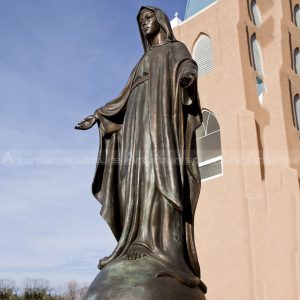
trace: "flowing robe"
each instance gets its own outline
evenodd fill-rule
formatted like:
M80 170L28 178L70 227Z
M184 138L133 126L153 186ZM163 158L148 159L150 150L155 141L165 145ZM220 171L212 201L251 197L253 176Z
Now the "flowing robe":
M195 139L195 129L201 125L202 119L196 81L187 89L182 88L179 83L180 76L188 71L197 74L197 65L192 59L185 45L177 41L172 41L149 49L134 69L126 86L120 96L95 112L99 119L100 145L98 159L92 190L94 195L102 205L101 214L110 227L118 242L117 246L113 253L100 261L100 268L130 251L136 250L152 257L164 265L166 270L159 275L174 276L191 286L200 285L200 270L194 243L193 222L195 210L200 191L201 180L196 158Z

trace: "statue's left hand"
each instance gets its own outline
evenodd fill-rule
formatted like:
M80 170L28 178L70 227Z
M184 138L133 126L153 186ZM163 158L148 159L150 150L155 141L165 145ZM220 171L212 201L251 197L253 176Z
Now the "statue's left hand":
M196 77L195 73L193 72L185 72L187 73L183 73L180 77L179 79L180 85L181 87L186 88L190 87L195 81Z
M93 115L90 115L80 122L74 127L75 129L84 130L90 129L97 121L98 120L97 116Z

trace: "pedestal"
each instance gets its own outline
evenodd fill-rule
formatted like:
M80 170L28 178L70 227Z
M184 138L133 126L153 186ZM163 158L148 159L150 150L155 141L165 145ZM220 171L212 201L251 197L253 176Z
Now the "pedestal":
M151 257L146 256L135 260L126 260L120 259L113 262L108 265L102 270L98 274L90 286L86 295L85 300L163 300L206 300L205 296L202 290L198 287L191 288L170 277L155 277L161 269L161 265Z

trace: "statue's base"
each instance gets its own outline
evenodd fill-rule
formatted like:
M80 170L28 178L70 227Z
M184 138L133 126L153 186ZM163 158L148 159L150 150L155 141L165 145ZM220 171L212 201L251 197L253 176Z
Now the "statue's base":
M85 300L113 300L117 299L128 300L136 300L140 299L147 300L200 300L206 300L205 295L199 287L191 288L182 284L175 279L168 277L156 277L157 272L159 267L156 261L148 256L134 260L116 260L105 267L96 277L90 286L87 293Z

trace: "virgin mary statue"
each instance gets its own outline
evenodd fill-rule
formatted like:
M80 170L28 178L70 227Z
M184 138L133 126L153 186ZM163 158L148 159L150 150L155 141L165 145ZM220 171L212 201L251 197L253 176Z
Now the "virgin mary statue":
M120 261L125 264L137 265L148 260L155 264L154 278L166 277L178 284L191 288L200 288L205 294L206 288L200 279L200 271L194 241L194 214L200 191L201 180L197 163L195 145L195 130L201 125L202 119L197 89L197 67L185 45L175 39L168 17L162 10L154 7L141 7L137 17L138 24L144 49L144 54L133 70L125 87L119 96L79 123L75 128L86 130L98 122L100 137L100 145L96 170L92 186L92 192L102 205L101 214L110 227L117 241L117 245L112 254L100 260L98 268L105 270L115 263Z

